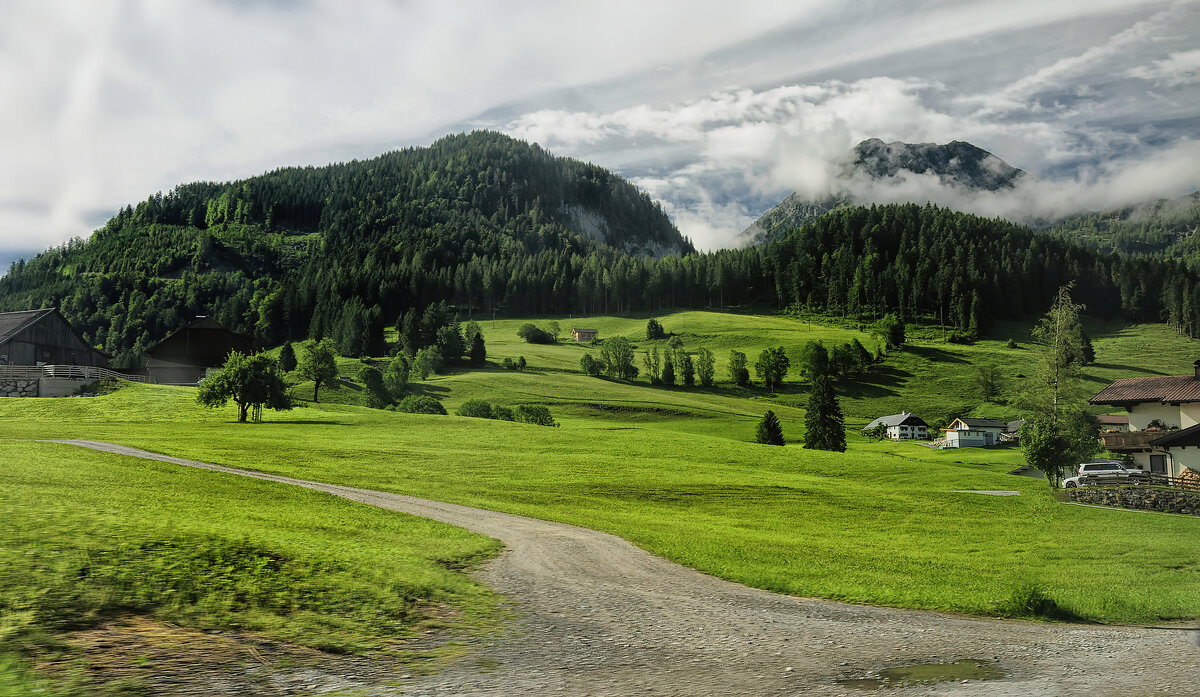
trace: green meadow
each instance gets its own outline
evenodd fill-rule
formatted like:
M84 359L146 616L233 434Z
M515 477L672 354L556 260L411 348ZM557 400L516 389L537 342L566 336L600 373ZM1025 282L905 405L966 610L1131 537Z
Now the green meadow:
M492 607L492 596L451 567L492 554L495 543L445 526L275 484L20 439L88 438L253 470L463 503L610 531L656 554L729 580L794 595L984 615L1023 615L1013 598L1034 586L1070 615L1096 622L1154 622L1200 618L1200 519L1063 505L1042 481L1008 474L1023 462L1016 448L935 451L917 444L870 441L857 433L869 418L907 408L931 421L966 414L1006 415L1010 408L978 399L970 377L978 364L997 364L1005 378L1000 402L1016 392L1035 361L1025 325L998 326L992 338L967 346L942 343L934 328L915 328L912 341L855 383L839 385L848 426L847 453L808 452L799 446L807 385L791 376L778 394L726 384L723 368L729 349L744 350L752 360L763 347L783 345L792 353L811 338L831 346L856 337L873 349L876 341L855 327L830 327L778 317L691 312L659 318L692 352L705 345L717 353L719 385L711 389L667 387L583 376L576 367L585 345L527 345L515 336L521 320L483 321L490 363L480 369L455 369L410 388L440 398L450 410L468 399L549 406L560 428L448 416L413 415L355 406L353 387L322 392L322 403L301 402L292 412L267 412L261 424L237 424L233 407L213 411L197 406L191 389L132 384L94 399L0 399L0 458L11 465L0 472L2 514L15 523L0 530L1 649L19 651L28 637L54 636L69 615L88 620L135 611L198 626L245 627L301 643L352 652L404 638L428 603L447 603L484 622ZM1195 344L1158 325L1094 327L1097 363L1086 370L1087 385L1099 387L1116 377L1190 372ZM252 560L233 564L228 583L210 590L199 583L184 597L168 597L174 577L162 567L183 548L198 568L229 555ZM558 319L565 335L573 325L626 334L644 351L645 318ZM767 408L779 413L789 445L782 448L751 443L755 422ZM143 598L129 588L125 560L164 590ZM83 609L38 608L45 587L52 598L77 592ZM104 571L79 582L78 568L89 559L123 560ZM526 355L527 371L502 370L495 362ZM1018 490L1020 496L992 497L960 490ZM343 372L352 376L362 362L342 360ZM351 613L344 603L367 599Z

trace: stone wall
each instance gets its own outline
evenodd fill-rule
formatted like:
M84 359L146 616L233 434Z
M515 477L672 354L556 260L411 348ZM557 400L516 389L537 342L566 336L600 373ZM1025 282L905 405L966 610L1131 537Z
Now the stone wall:
M1192 492L1151 487L1125 487L1074 488L1066 490L1071 500L1075 502L1163 512L1200 515L1200 492Z
M0 379L0 397L37 397L39 394L39 380L35 378L31 379Z

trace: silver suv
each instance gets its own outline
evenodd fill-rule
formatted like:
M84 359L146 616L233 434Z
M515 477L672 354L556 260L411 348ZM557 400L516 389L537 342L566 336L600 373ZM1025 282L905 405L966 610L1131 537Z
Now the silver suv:
M1141 475L1141 470L1131 470L1126 468L1123 462L1112 460L1098 460L1080 464L1076 475L1063 480L1062 484L1063 488L1074 488L1078 486L1125 482L1137 475Z

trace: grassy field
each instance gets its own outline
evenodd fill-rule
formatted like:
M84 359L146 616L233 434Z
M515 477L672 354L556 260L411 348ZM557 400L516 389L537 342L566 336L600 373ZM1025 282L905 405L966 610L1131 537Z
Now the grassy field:
M930 450L917 444L867 441L854 428L868 419L907 408L931 420L955 415L1010 412L1004 404L984 403L975 395L970 375L979 363L995 363L1006 377L1003 399L1018 391L1034 360L1023 325L1000 326L992 339L967 346L940 343L930 328L915 328L915 339L856 384L839 386L850 427L846 454L806 451L798 446L807 386L792 377L775 396L757 387L673 388L587 377L573 371L583 346L531 346L516 338L517 321L482 322L491 361L525 354L530 370L462 369L414 385L412 390L440 397L450 409L473 397L508 405L548 404L562 428L443 416L418 416L334 403L302 404L290 413L267 412L265 424L235 424L233 410L200 409L189 389L130 385L109 396L83 399L0 399L0 438L84 437L256 470L452 501L608 530L660 555L731 580L797 595L978 614L1012 614L1014 593L1034 585L1073 615L1100 622L1152 622L1200 618L1199 519L1067 506L1054 501L1043 481L1007 474L1023 462L1017 449ZM26 593L47 572L20 555L33 544L55 544L67 549L155 544L188 536L241 541L307 569L332 564L341 572L313 582L374 592L399 578L409 598L443 598L459 607L487 609L487 594L432 561L479 557L495 549L488 542L438 526L279 486L68 449L0 441L23 465L0 473L9 518L20 521L3 545L18 583L4 583ZM832 345L866 334L783 319L682 312L660 319L692 351L705 344L723 360L731 347L753 356L763 347L785 345L791 352L813 337ZM1116 377L1189 372L1195 345L1160 326L1091 326L1098 357L1086 378L1096 389ZM149 609L188 622L241 622L303 641L307 628L264 608L210 615L167 604ZM790 445L780 448L749 443L757 417L768 407L780 414ZM403 634L403 622L372 634L368 617L340 628L349 649ZM646 319L588 318L575 324L634 336ZM372 532L361 547L332 544L360 525ZM1022 495L1000 499L957 490L1014 489ZM69 495L75 477L109 484ZM53 478L34 475L34 463L50 462ZM122 523L124 514L149 497L151 504ZM108 508L92 510L87 501L102 493ZM79 532L89 525L105 532L86 541ZM247 505L264 497L275 502L270 510ZM352 376L360 362L343 360L343 373ZM383 550L408 550L395 559Z
M191 627L245 630L328 651L400 650L415 628L429 621L433 604L453 604L474 624L489 622L495 597L448 564L462 566L496 552L497 543L451 526L362 506L320 493L165 464L82 450L68 445L0 440L0 482L0 675L0 694L28 694L33 685L15 658L48 659L64 649L56 637L63 632L95 626L110 618L136 613ZM55 692L70 692L67 686L80 676L58 676ZM153 400L179 409L177 399ZM79 691L105 687L79 682ZM86 400L44 400L80 404Z

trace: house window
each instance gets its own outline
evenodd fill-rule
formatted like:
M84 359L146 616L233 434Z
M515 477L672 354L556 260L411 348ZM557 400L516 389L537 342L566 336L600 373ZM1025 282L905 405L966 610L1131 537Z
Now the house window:
M1162 454L1154 455L1150 455L1150 469L1151 473L1160 474L1166 474L1166 455L1160 455Z

